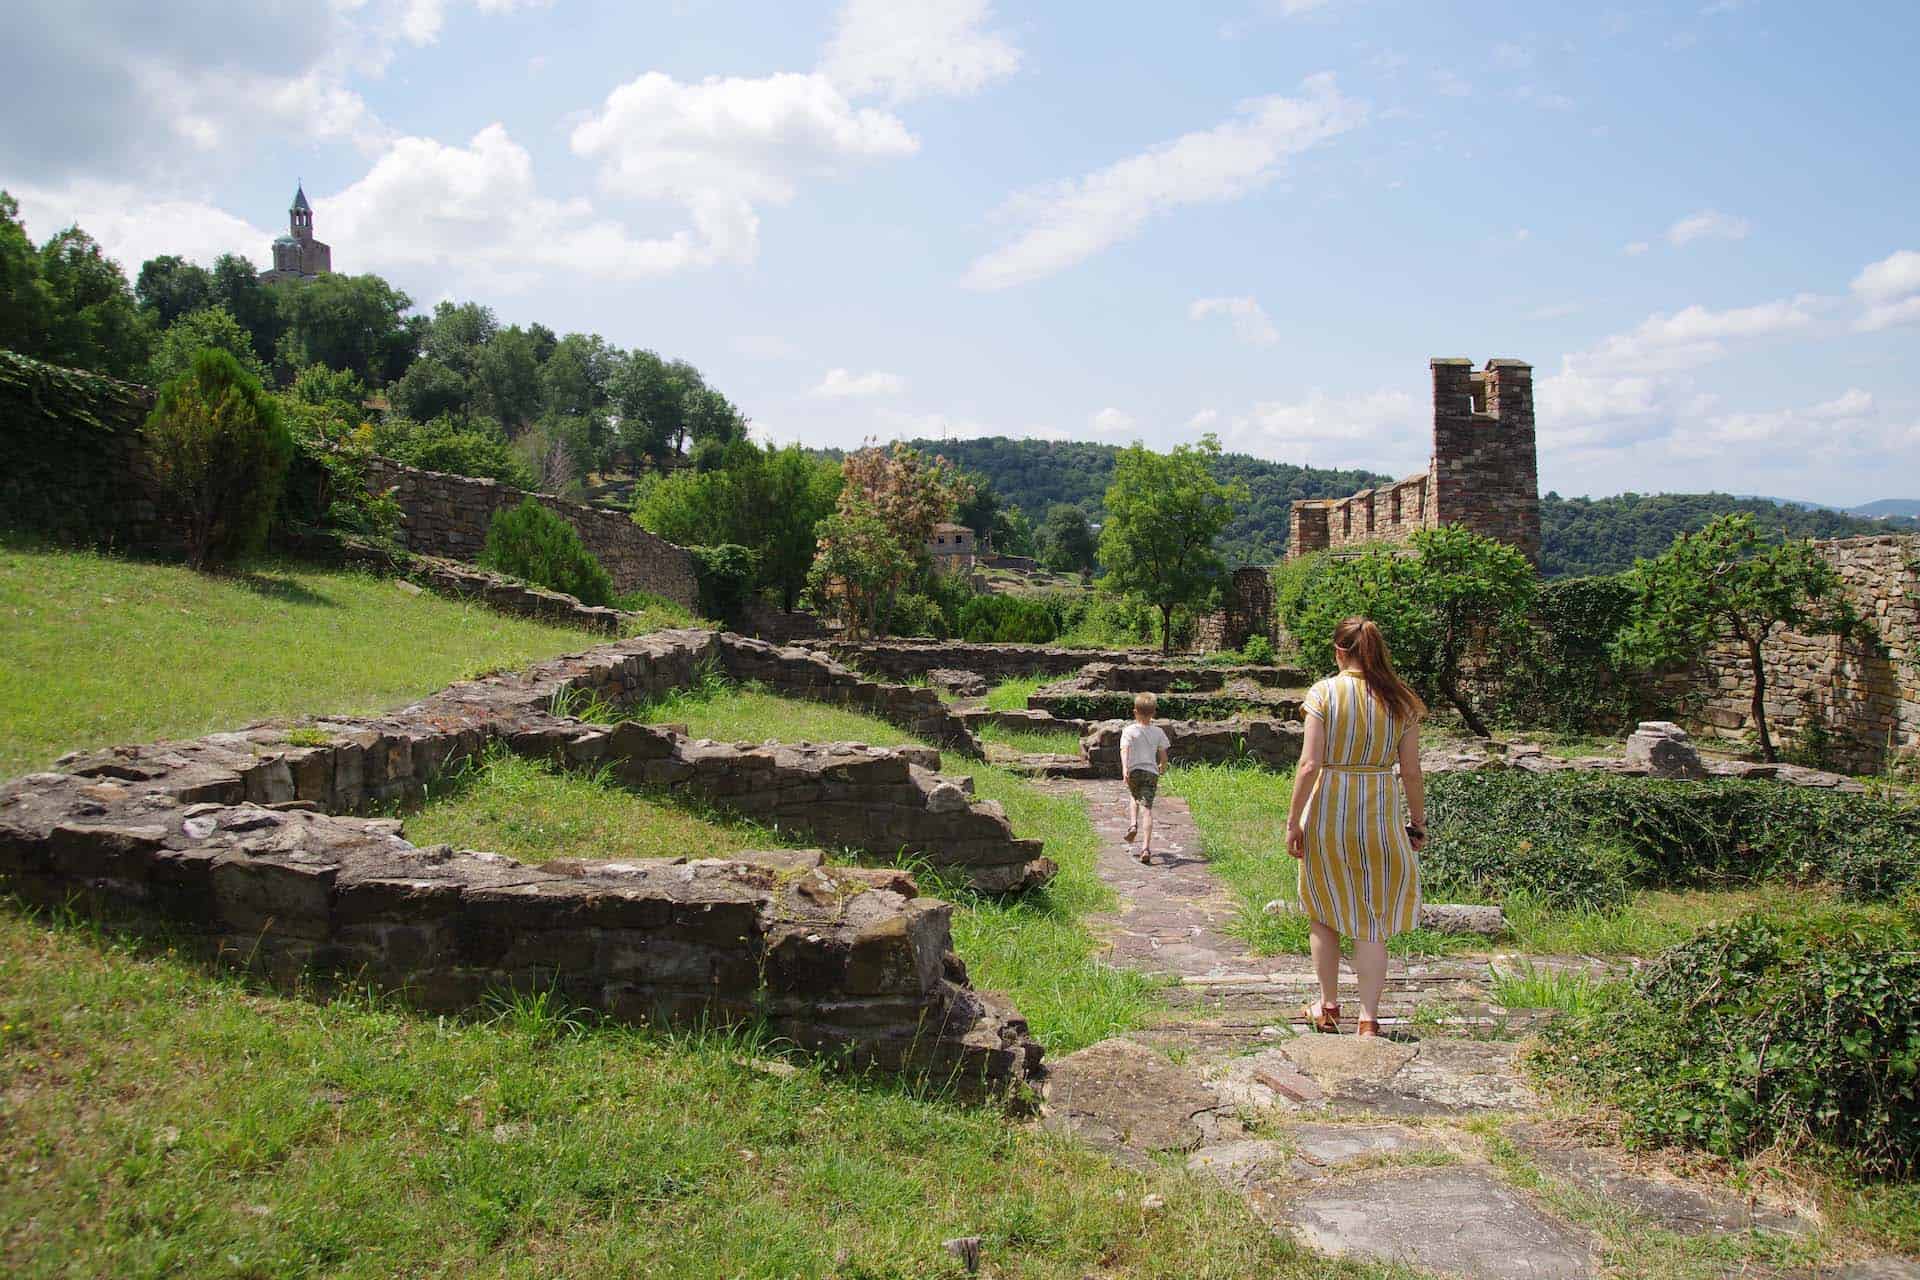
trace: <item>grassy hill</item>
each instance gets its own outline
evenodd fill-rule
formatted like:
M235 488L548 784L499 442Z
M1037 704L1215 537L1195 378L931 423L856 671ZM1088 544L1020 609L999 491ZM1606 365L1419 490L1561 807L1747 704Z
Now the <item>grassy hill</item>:
M1716 516L1737 511L1750 513L1764 527L1781 536L1826 538L1888 532L1910 524L1766 499L1722 494L1628 494L1599 499L1565 498L1551 492L1542 496L1543 572L1550 577L1612 572L1630 567L1636 557L1657 555L1681 532L1697 529ZM1053 503L1082 504L1098 522L1119 447L1104 443L1021 440L990 437L946 442L914 441L914 447L942 454L962 468L990 480L997 491L1038 523ZM1253 496L1220 539L1222 548L1234 563L1268 563L1284 557L1290 506L1295 499L1343 496L1391 478L1363 470L1328 470L1262 460L1243 454L1224 454L1215 472L1220 478L1245 480Z

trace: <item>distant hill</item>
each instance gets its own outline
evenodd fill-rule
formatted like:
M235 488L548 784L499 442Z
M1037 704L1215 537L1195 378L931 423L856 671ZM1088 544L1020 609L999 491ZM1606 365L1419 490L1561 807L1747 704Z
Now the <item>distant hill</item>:
M1873 518L1902 518L1913 519L1920 518L1920 499L1882 499L1849 508L1849 514Z
M964 470L987 478L1004 500L1014 503L1038 525L1054 503L1081 504L1096 523L1102 519L1104 494L1112 478L1118 446L1088 442L1061 442L991 437L948 441L917 440L910 443L925 452L941 454ZM1270 563L1284 557L1290 506L1294 499L1343 496L1391 478L1362 470L1328 470L1267 461L1230 452L1220 457L1215 474L1221 480L1241 479L1247 484L1253 498L1223 533L1219 545L1232 563Z
M1696 530L1716 516L1737 511L1751 513L1763 527L1778 536L1826 538L1878 533L1911 526L1906 519L1876 519L1797 502L1722 494L1628 494L1599 499L1565 498L1551 492L1542 496L1543 573L1551 578L1613 572L1631 567L1635 558L1659 555L1679 532ZM1118 447L1094 442L1057 442L990 437L952 441L913 441L915 447L945 456L962 469L987 478L1004 500L1018 505L1037 525L1054 503L1080 504L1099 522ZM1222 535L1221 548L1232 563L1269 563L1284 558L1290 503L1299 498L1340 497L1391 478L1363 470L1325 470L1263 460L1242 454L1223 454L1216 470L1220 478L1245 480L1254 498ZM1915 505L1902 500L1887 500L1870 508Z
M1562 498L1551 492L1542 498L1543 549L1541 566L1544 576L1559 577L1615 572L1630 567L1636 558L1651 558L1667 548L1677 534L1698 529L1717 516L1734 512L1749 512L1762 527L1779 536L1829 538L1888 532L1887 523L1829 509L1757 497L1737 497L1726 494L1626 494L1602 499Z

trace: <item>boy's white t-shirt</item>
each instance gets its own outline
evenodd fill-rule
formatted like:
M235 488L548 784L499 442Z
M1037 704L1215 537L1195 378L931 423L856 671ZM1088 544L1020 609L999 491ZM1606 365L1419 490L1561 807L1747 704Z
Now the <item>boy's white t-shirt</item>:
M1159 774L1158 753L1171 745L1168 736L1158 725L1142 724L1137 720L1130 723L1123 729L1120 740L1124 774L1137 769L1144 769Z

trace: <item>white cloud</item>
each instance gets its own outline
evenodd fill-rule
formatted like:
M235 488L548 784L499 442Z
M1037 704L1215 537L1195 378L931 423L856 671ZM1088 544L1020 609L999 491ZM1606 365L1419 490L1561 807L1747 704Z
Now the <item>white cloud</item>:
M1219 412L1212 408L1203 408L1192 415L1187 421L1186 425L1190 430L1203 431L1210 429L1218 420L1220 416Z
M991 16L990 0L847 0L839 12L836 31L823 56L821 71L849 97L881 95L896 103L932 94L963 95L974 93L988 83L1013 73L1021 63L1021 51L1002 33L984 29Z
M131 280L147 258L175 253L191 261L208 264L223 253L234 253L260 264L275 233L263 230L209 203L183 200L151 200L128 184L83 181L52 190L25 185L14 190L30 233L39 241L76 222L100 243L107 255L120 263Z
M450 0L403 0L404 6L400 13L398 23L399 31L411 44L422 45L434 43L444 26ZM550 6L553 0L475 0L475 6L480 12L493 14L506 13L518 9ZM338 7L354 7L349 3Z
M1257 346L1270 346L1280 342L1280 334L1268 315L1253 297L1249 296L1204 298L1196 300L1189 307L1189 318L1198 321L1213 315L1224 315L1231 319L1236 334L1241 341Z
M1649 252L1650 244L1645 241L1634 241L1623 246L1621 252L1627 256L1639 256Z
M1726 214L1717 210L1703 210L1677 220L1665 233L1665 238L1676 247L1682 247L1697 241L1710 239L1741 240L1746 238L1750 230L1750 223L1744 218Z
M1671 314L1655 313L1629 332L1608 337L1592 350L1566 357L1568 368L1613 374L1670 373L1709 363L1725 355L1727 341L1765 337L1804 329L1811 324L1819 300L1810 295L1799 295L1794 298L1716 311L1696 304Z
M1426 412L1409 392L1391 389L1337 396L1315 389L1300 401L1259 401L1248 414L1235 417L1222 434L1227 446L1269 459L1296 461L1321 458L1344 466L1367 465L1411 471L1428 450Z
M1851 282L1851 293L1868 309L1856 322L1856 328L1867 332L1920 322L1920 251L1901 250L1867 266Z
M1097 433L1105 435L1124 435L1137 431L1137 420L1130 414L1115 407L1106 407L1091 415L1089 422L1090 428Z
M1221 202L1239 197L1273 178L1286 158L1353 128L1365 118L1364 105L1340 96L1331 74L1308 78L1302 97L1267 96L1242 103L1234 117L1206 131L1189 133L1079 178L1012 198L1003 212L1025 228L1009 243L975 260L964 281L973 288L998 289L1032 281L1065 269L1133 236L1154 215L1183 205Z
M434 267L470 286L475 279L505 290L522 289L555 270L615 280L639 280L713 262L720 254L714 244L685 229L660 238L634 238L622 223L597 213L585 198L558 200L539 194L529 154L497 123L480 130L464 148L421 137L399 138L361 179L335 196L315 199L316 223L323 237L352 254L351 270Z
M833 368L826 373L819 384L811 390L813 395L838 398L883 396L899 394L906 390L907 380L900 375L876 370L861 374L855 374L844 368Z
M851 162L913 154L918 144L898 118L877 109L856 109L824 75L783 73L755 79L717 78L685 84L659 72L647 72L613 90L600 109L574 129L570 143L575 154L598 162L601 186L621 196L678 204L690 214L694 229L674 236L686 240L686 261L750 262L757 255L760 205L791 202L800 180L832 175Z

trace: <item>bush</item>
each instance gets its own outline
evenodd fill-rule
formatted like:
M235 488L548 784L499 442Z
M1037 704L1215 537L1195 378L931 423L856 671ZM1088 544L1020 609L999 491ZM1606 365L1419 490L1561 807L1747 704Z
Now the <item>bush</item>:
M887 626L888 633L897 636L945 639L948 635L947 619L936 601L921 593L906 592L897 597L893 603Z
M611 576L583 544L576 530L562 518L529 496L517 507L501 509L492 518L480 564L546 588L570 594L589 605L610 605L615 594Z
M1270 640L1265 635L1252 635L1247 638L1240 651L1240 658L1244 663L1263 666L1272 664L1275 656L1274 648Z
M1633 724L1642 710L1642 683L1612 658L1611 643L1633 614L1637 592L1626 575L1566 579L1542 585L1533 605L1531 636L1513 663L1504 664L1498 702L1500 718L1513 723L1537 724L1568 732L1612 732Z
M1869 796L1818 791L1759 781L1666 782L1583 773L1478 772L1437 776L1428 787L1431 840L1421 857L1423 873L1435 891L1502 896L1521 888L1557 906L1617 905L1636 887L1728 886L1772 880L1828 882L1858 901L1889 901L1920 884L1920 809Z
M265 540L293 453L293 442L276 400L263 390L260 381L224 350L209 347L194 354L189 371L163 384L145 428L146 445L164 496L182 519L188 563L196 568L230 562L260 549Z
M693 560L700 608L703 615L730 624L738 623L752 592L758 573L758 558L754 551L744 546L729 543L710 546L695 546L687 548Z
M1920 1168L1920 938L1914 918L1852 911L1791 918L1752 916L1712 928L1663 954L1636 982L1593 1009L1550 1024L1535 1055L1536 1065L1619 1109L1628 1140L1648 1144L1685 1144L1733 1157L1771 1148L1820 1149L1861 1174L1899 1179Z
M1042 602L1028 597L1005 595L977 595L960 610L957 629L962 639L978 643L1048 643L1055 639L1057 631L1052 614Z
M375 449L393 460L421 469L495 480L527 491L536 488L536 477L512 449L503 432L490 424L462 427L446 416L423 424L391 416L375 431Z

